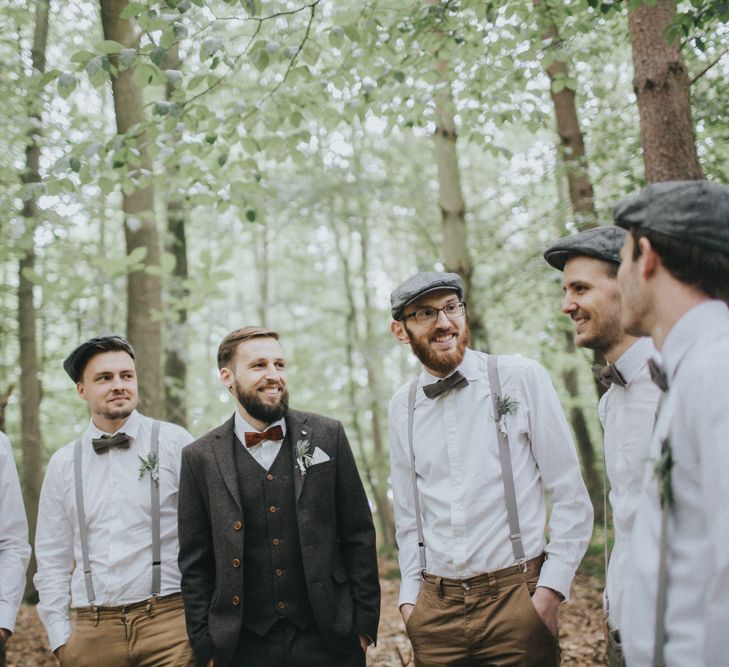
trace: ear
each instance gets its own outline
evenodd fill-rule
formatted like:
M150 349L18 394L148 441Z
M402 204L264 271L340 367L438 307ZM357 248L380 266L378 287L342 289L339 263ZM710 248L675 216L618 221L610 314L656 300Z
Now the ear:
M230 391L234 383L234 376L232 371L228 367L224 367L220 369L220 378L223 385Z
M649 239L642 237L638 240L640 251L640 258L642 262L641 267L641 275L644 279L648 279L654 276L658 268L661 264L659 257L653 249Z
M409 344L410 342L408 335L403 322L401 321L393 320L390 325L391 331L397 340L404 344Z
M81 399L85 400L84 387L83 382L80 381L76 383L76 389L77 393Z

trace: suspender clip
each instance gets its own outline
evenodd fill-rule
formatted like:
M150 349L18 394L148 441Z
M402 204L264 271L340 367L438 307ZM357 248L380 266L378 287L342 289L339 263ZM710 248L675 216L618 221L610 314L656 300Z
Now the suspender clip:
M517 565L519 572L524 573L528 572L527 571L527 567L526 560L525 558L521 558L517 560Z

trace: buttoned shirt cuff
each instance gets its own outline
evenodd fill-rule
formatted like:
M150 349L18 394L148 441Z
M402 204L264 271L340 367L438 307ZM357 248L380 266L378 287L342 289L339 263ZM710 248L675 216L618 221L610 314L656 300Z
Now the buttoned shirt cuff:
M16 611L9 604L0 604L0 628L4 628L10 631L11 633L14 632L16 617Z
M413 578L411 579L403 579L401 583L398 607L402 606L404 604L415 604L419 594L420 586L420 582L419 578Z
M50 646L52 652L67 642L71 634L71 626L69 621L59 621L47 627L47 632Z
M537 586L547 587L559 593L564 597L564 601L568 601L572 579L574 578L574 568L554 558L548 558L544 563L542 567Z

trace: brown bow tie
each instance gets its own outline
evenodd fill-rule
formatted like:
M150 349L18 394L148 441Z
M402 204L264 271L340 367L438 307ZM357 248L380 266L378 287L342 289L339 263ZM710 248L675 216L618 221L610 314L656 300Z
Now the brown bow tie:
M614 364L608 364L604 366L597 364L592 367L593 374L597 381L601 383L604 387L609 388L613 383L621 387L625 387L627 383L620 372Z
M425 394L429 399L433 399L448 392L453 389L463 387L469 384L469 380L458 371L457 371L448 377L427 385L424 385L423 390Z
M94 450L97 454L102 454L107 452L111 448L129 449L131 440L128 435L122 431L113 436L103 435L97 439L92 439L92 443Z
M244 435L246 447L250 448L255 446L266 440L276 441L283 440L284 436L281 425L277 425L263 432L245 432Z
M669 388L668 379L665 371L659 363L655 359L651 358L648 361L648 368L652 380L659 388L662 392L666 392Z

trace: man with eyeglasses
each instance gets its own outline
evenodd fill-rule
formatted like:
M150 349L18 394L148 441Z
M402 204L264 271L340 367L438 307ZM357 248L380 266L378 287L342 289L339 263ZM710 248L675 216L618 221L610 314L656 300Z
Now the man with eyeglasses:
M391 464L401 579L399 604L414 651L416 666L460 664L524 667L559 665L560 657L557 621L559 604L568 598L571 582L591 536L593 512L581 475L570 431L549 376L538 363L519 357L487 355L470 349L462 281L455 273L426 272L414 275L391 292L392 332L401 343L410 345L423 366L422 374L398 390L390 402L389 419ZM548 544L543 533L546 521L545 491L552 497Z

